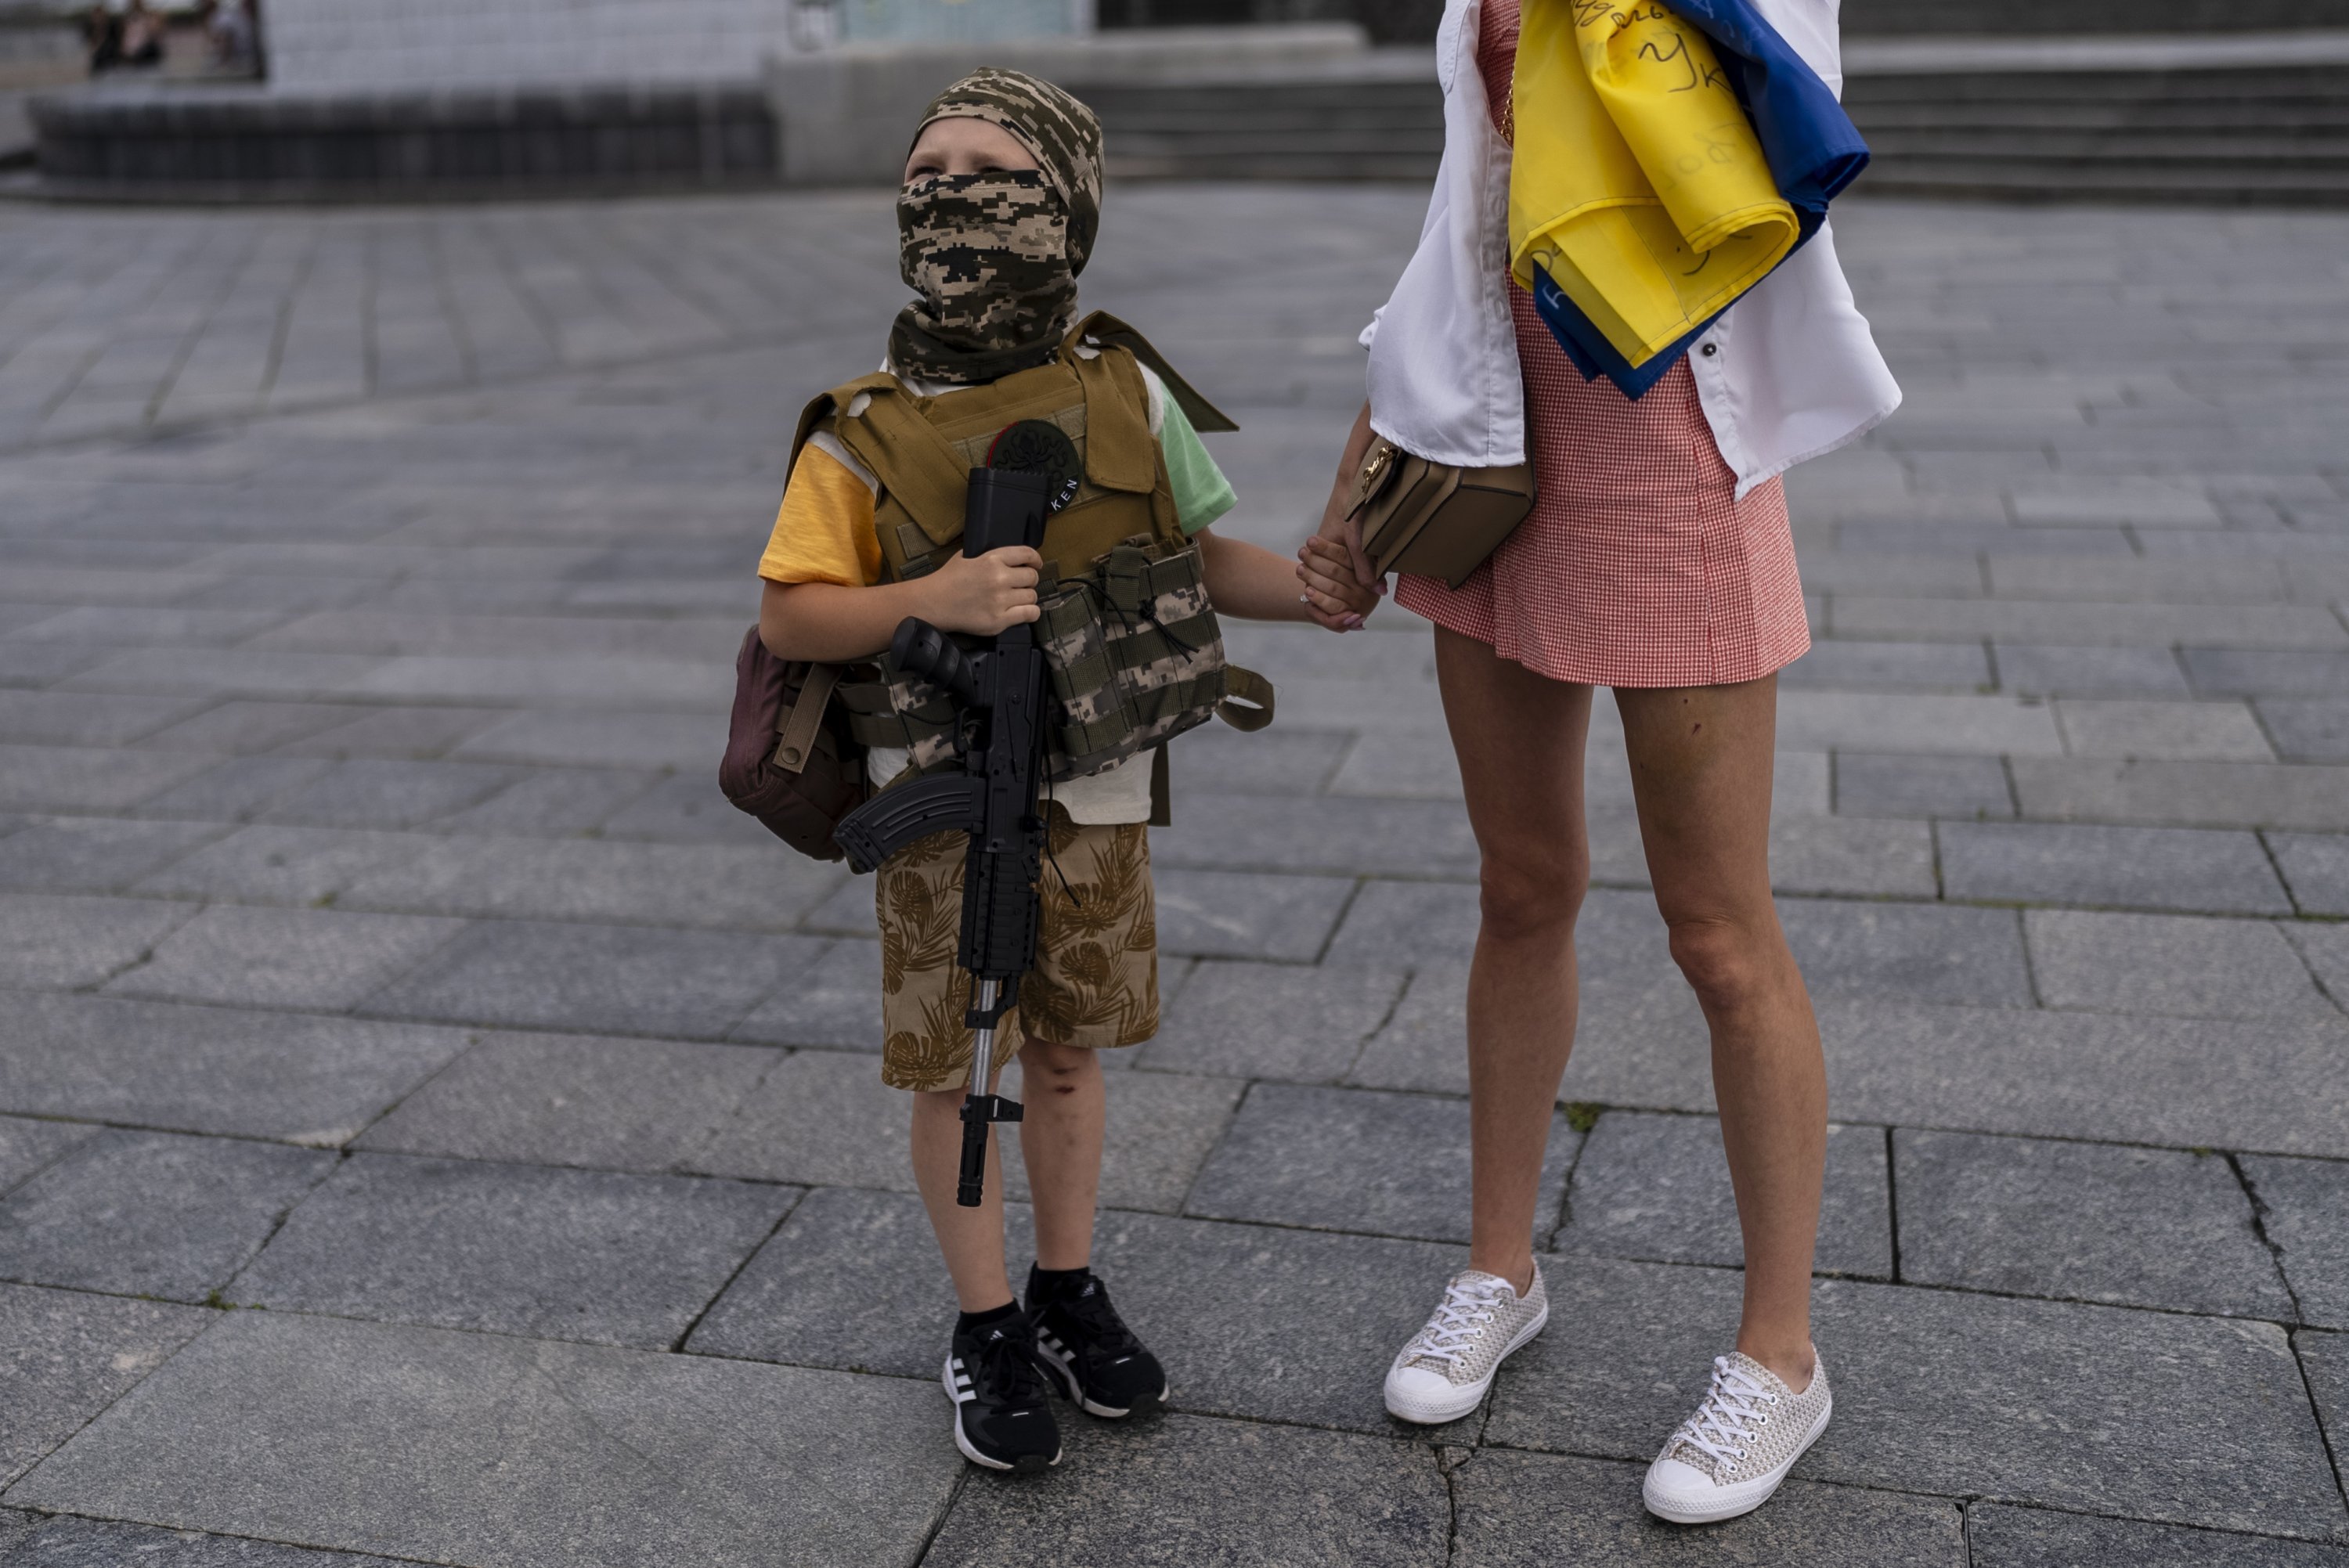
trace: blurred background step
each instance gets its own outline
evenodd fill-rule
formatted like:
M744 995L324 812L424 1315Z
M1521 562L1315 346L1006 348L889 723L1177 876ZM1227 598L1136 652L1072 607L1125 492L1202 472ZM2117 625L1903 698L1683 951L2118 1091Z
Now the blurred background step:
M1858 37L1847 46L1845 102L1876 154L1862 190L2011 198L2342 204L2349 191L2349 27L2290 33ZM1428 180L1442 155L1442 104L1423 49L1383 49L1300 75L1104 85L1088 92L1104 119L1112 170L1130 178ZM2180 0L2148 14L2181 16L2192 8Z

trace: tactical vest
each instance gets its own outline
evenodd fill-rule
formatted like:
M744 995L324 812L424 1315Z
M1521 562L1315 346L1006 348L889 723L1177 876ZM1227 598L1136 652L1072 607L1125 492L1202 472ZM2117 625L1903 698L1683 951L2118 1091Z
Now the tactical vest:
M1199 549L1183 532L1163 454L1150 428L1143 356L1207 428L1236 428L1180 380L1131 328L1098 314L1078 325L1047 365L930 397L914 394L885 371L852 381L813 400L802 417L793 455L817 429L827 429L880 480L875 522L885 582L921 577L960 551L968 470L985 466L997 434L1019 420L1047 421L1070 437L1082 466L1075 494L1046 524L1037 634L1051 676L1055 713L1047 733L1047 780L1057 782L1097 772L1219 715L1237 728L1254 730L1271 721L1272 689L1259 676L1226 664L1218 624L1206 592ZM843 681L839 690L853 737L869 747L905 748L916 770L939 765L957 752L960 722L951 700L926 682L891 668L885 655L876 680Z

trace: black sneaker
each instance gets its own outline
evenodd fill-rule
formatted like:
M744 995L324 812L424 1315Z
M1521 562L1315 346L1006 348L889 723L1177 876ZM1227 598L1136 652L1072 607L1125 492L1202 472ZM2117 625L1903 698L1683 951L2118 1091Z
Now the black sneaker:
M1032 1267L1027 1295L1029 1317L1034 1322L1040 1362L1061 1381L1070 1399L1095 1417L1117 1418L1158 1408L1165 1403L1169 1390L1162 1365L1123 1322L1110 1302L1103 1284L1088 1272L1076 1284L1046 1290Z
M987 1468L1027 1473L1041 1471L1059 1462L1062 1449L1044 1377L1038 1361L1034 1330L1026 1315L1015 1310L1001 1318L954 1333L941 1379L955 1406L957 1446L967 1459Z

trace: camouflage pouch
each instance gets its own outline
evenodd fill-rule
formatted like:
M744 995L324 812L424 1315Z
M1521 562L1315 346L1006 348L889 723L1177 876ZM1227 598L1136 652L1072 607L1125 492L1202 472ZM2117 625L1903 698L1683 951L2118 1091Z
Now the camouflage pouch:
M1058 713L1051 737L1049 777L1055 782L1092 774L1207 721L1231 694L1230 673L1216 617L1206 593L1200 552L1195 546L1174 548L1136 539L1112 549L1093 573L1063 583L1042 600L1038 635L1046 651Z

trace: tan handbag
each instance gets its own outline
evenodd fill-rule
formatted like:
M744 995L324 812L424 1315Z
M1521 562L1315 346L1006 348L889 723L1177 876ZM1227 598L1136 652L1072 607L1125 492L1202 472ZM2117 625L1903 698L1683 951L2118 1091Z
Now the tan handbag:
M1384 438L1375 438L1357 479L1348 516L1360 518L1364 549L1381 574L1400 572L1441 578L1454 589L1485 561L1531 511L1537 492L1529 462L1505 468L1464 468L1439 463L1409 453Z

